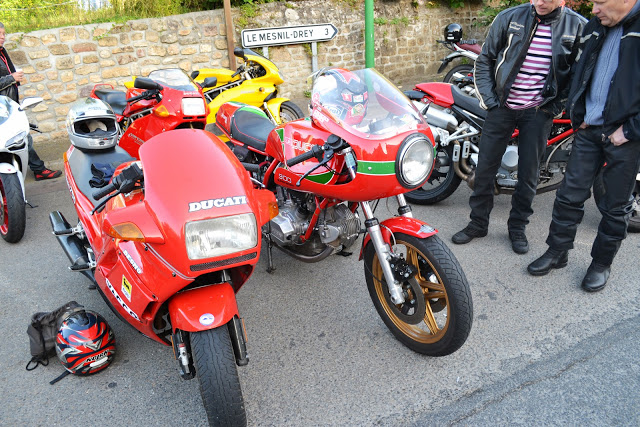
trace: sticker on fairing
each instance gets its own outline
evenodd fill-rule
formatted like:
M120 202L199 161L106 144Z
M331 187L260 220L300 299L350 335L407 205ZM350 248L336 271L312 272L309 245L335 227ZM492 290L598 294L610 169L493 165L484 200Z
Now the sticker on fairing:
M208 326L214 323L215 319L214 315L210 313L206 313L202 315L201 315L199 319L200 324L204 326Z
M122 299L113 286L107 278L105 278L107 286L114 297L122 307L130 316L139 321L141 320L139 318L134 311L130 309Z
M122 283L121 290L123 295L130 301L131 301L131 297L132 287L130 283L128 281L124 275L122 278Z
M223 198L205 200L198 202L189 202L189 212L193 212L201 210L206 210L214 208L219 208L223 207L239 205L243 204L247 204L246 196L243 195L239 196L235 196Z

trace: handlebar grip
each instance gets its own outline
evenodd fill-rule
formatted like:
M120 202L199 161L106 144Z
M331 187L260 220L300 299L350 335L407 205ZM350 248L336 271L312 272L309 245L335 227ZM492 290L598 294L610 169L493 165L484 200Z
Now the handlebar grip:
M118 189L117 188L114 184L115 183L111 183L106 186L102 188L95 191L92 195L94 199L98 200L104 197L114 191Z
M316 145L311 148L311 150L294 157L290 159L286 162L287 166L291 167L297 164L315 157L322 152L322 148Z

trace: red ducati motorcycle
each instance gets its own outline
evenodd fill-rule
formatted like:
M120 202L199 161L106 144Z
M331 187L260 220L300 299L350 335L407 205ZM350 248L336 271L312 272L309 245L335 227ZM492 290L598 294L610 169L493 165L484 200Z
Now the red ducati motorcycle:
M269 246L269 271L274 271L270 248L274 245L297 260L310 263L320 261L335 253L346 255L360 235L364 234L360 255L364 262L364 273L370 296L382 320L397 339L414 351L431 356L444 356L460 348L468 336L472 323L472 301L468 283L459 263L429 224L414 218L403 194L421 186L432 171L434 151L431 133L423 118L399 90L373 69L352 72L342 69L324 69L315 74L311 100L313 112L310 118L297 120L275 127L260 109L240 103L225 103L217 113L216 124L228 137L233 150L253 176L276 194L280 213L262 229ZM379 199L393 197L398 201L398 215L381 222L374 214Z
M422 113L429 124L436 140L436 163L433 173L423 185L406 195L407 200L413 203L426 205L436 203L450 197L464 179L472 189L479 150L479 141L487 112L480 107L479 100L474 96L470 96L457 86L445 83L420 83L413 90L404 92ZM568 118L554 119L552 128L540 166L537 194L557 189L561 183L572 146L574 132ZM518 130L516 129L502 159L495 181L496 194L514 192L518 177Z
M141 145L153 136L169 130L184 128L204 129L209 111L201 89L215 85L215 78L205 79L200 87L182 69L162 69L151 72L148 77L137 77L132 84L125 84L128 88L126 92L115 90L111 84L97 84L92 91L90 97L101 100L109 104L116 115L119 128L120 136L118 144L134 157L138 158L138 151Z
M246 334L237 306L236 294L253 272L261 247L260 227L277 214L277 205L271 191L255 189L249 175L236 158L218 138L203 130L181 129L163 133L151 138L140 148L138 161L116 144L117 132L106 139L99 123L113 130L116 119L104 102L92 99L70 112L69 133L73 144L64 155L65 176L79 220L73 227L58 210L49 214L53 231L71 262L70 270L82 273L92 281L107 304L119 318L153 340L173 348L183 379L198 377L204 406L211 425L245 425L247 419L236 366L247 365ZM96 179L95 168L103 171L104 165L116 166L112 179L103 179L103 188L93 188ZM97 151L93 139L103 138ZM224 185L212 186L211 182L224 182Z

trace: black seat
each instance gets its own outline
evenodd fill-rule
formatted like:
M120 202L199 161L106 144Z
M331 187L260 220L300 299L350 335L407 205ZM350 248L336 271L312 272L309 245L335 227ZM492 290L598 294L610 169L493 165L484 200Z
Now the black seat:
M121 91L108 89L96 89L94 93L100 99L110 105L113 111L118 115L122 115L127 105L126 99L126 93Z
M273 123L267 118L250 111L238 110L233 114L230 129L232 138L236 140L244 143L264 153L266 146L266 142L269 134L275 127Z
M114 148L99 150L84 151L77 148L73 150L68 160L75 182L81 192L91 201L94 206L98 204L100 199L96 200L91 194L99 189L91 187L89 183L93 176L91 169L91 164L109 164L115 168L125 162L131 161L136 159L128 154L125 150L116 145Z
M480 117L484 120L488 112L481 107L480 106L479 101L477 97L468 95L455 85L452 85L452 93L455 105L456 105Z

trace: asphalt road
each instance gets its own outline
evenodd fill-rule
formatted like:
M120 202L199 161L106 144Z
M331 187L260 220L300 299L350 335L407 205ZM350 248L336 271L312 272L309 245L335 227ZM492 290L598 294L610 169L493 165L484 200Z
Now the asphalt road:
M532 221L527 231L532 249L526 256L511 252L506 227L510 197L497 196L488 236L461 247L448 243L462 265L470 284L474 302L474 324L467 343L456 353L439 359L416 355L394 339L375 312L364 283L363 266L356 257L333 256L318 264L303 264L274 250L277 271L267 274L265 251L255 273L238 295L239 308L248 328L250 364L239 369L249 424L255 426L548 425L640 425L640 384L639 349L640 287L638 260L640 235L630 235L622 245L607 286L601 293L587 294L578 287L589 263L589 251L600 216L591 200L567 267L537 279L526 274L526 265L543 252L554 193L537 196ZM171 349L146 338L116 318L84 277L67 269L68 261L51 232L47 213L60 209L71 222L76 219L64 178L49 182L27 182L27 196L34 208L27 208L27 233L21 242L11 246L0 240L0 386L0 425L15 426L73 425L102 426L206 425L197 382L181 380ZM28 373L24 368L30 356L26 331L32 313L53 309L73 299L107 318L117 337L117 357L109 369L90 377L69 376L51 387L48 382L64 371L55 357L49 365ZM462 185L453 196L434 207L414 207L415 216L435 225L446 242L467 223L469 190ZM394 202L380 203L379 214L383 218L395 211Z

